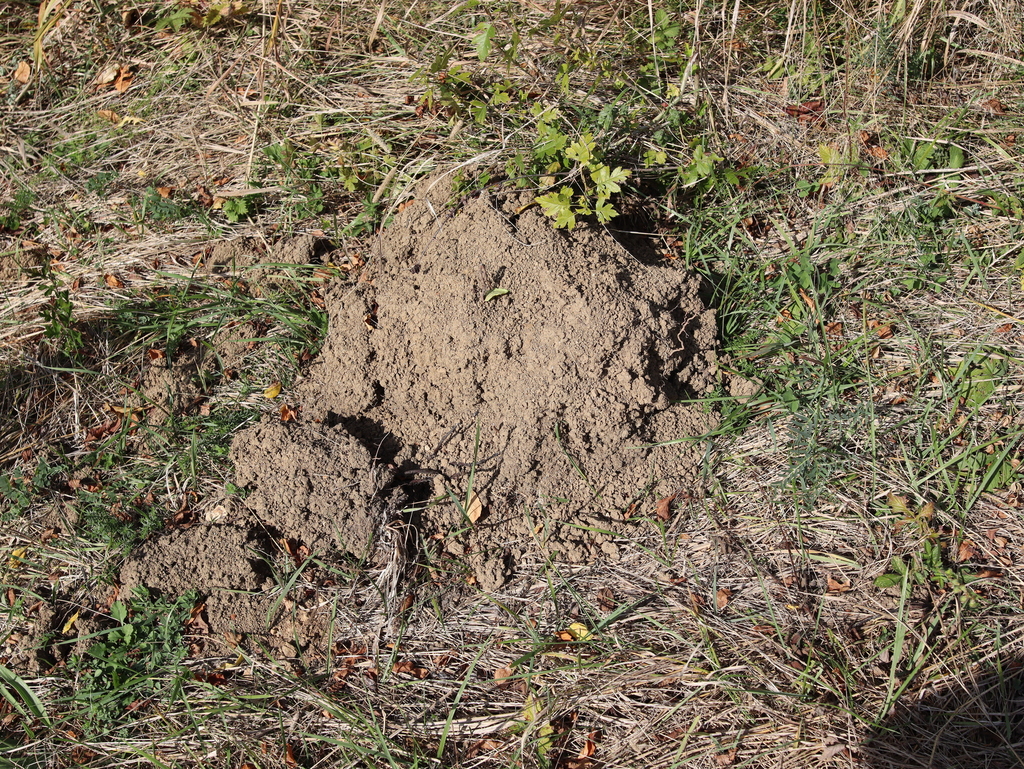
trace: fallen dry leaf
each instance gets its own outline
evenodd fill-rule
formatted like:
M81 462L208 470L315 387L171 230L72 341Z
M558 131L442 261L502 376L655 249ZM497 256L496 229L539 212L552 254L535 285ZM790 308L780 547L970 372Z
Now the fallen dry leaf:
M496 750L502 746L502 743L497 740L491 739L483 739L473 744L468 750L465 757L468 759L476 756L483 752L488 752Z
M716 765L720 767L727 767L734 764L738 750L736 747L725 752L717 754L715 757Z
M670 520L671 516L671 507L672 503L676 498L677 494L673 494L658 500L656 510L656 515L659 520L666 522Z
M393 665L393 673L400 674L409 674L421 680L426 678L430 673L427 669L419 666L410 660L404 660Z
M610 588L604 587L598 590L597 594L598 606L601 611L608 612L612 611L616 605L615 597L613 592Z
M296 421L297 417L297 410L293 409L287 404L282 404L279 411L281 421L285 422Z
M475 523L480 519L484 512L484 507L479 495L474 491L470 495L466 511L468 519L471 523Z
M166 358L165 352L156 348L151 348L146 351L147 357L150 361L162 360Z
M116 113L114 110L102 109L97 111L97 115L102 118L113 124L117 124L121 122L121 116Z
M874 158L881 160L889 159L889 153L883 146L872 146L866 148L867 154Z
M831 593L841 593L849 591L852 587L851 582L847 581L844 582L833 578L830 575L827 579L827 590Z
M121 67L115 80L114 81L114 89L120 93L124 93L131 85L133 78L133 73L125 67Z
M509 667L503 667L495 670L494 673L494 680L498 688L506 688L511 685L512 681L510 680L514 674L514 671Z
M31 77L31 66L29 62L25 61L20 61L16 68L13 76L16 81L21 84L24 85L28 83Z
M94 87L98 89L104 86L109 85L115 81L122 69L120 65L116 64L109 64L98 73L93 82Z
M171 198L171 197L175 188L163 186L159 186L155 188L160 197L167 199Z
M1000 571L992 569L981 569L973 576L977 579L999 579L1003 578L1003 573Z
M1002 115L1006 114L1006 107L1000 100L993 98L982 102L981 105L985 110L997 115Z
M197 190L195 196L195 200L202 206L206 208L212 207L214 203L214 199L207 188L201 184L197 186Z
M716 593L716 607L720 610L724 609L728 604L733 594L733 591L727 588L719 588Z
M298 762L295 755L293 747L291 743L285 743L285 766L294 767L298 766Z
M126 286L121 279L114 275L110 274L104 274L104 281L107 286L111 288L123 288Z
M960 563L976 558L981 556L981 552L974 542L969 539L964 539L959 545L956 555L955 560Z
M797 105L788 105L783 109L786 115L797 118L799 122L811 122L821 120L823 115L824 102L820 100L810 100Z

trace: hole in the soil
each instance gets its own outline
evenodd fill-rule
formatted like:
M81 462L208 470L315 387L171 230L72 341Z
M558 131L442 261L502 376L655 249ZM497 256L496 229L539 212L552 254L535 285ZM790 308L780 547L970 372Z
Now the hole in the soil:
M654 235L646 234L646 229L650 227L652 223L643 221L641 217L636 216L617 219L615 228L609 227L608 232L625 250L639 262L645 266L662 265L666 264L662 253L657 247L657 243L661 239Z
M342 417L329 411L328 418L329 426L341 425L368 450L377 461L387 464L393 464L397 455L401 451L403 444L402 440L379 422L362 416ZM383 389L378 386L374 389L380 389L380 396L383 397Z

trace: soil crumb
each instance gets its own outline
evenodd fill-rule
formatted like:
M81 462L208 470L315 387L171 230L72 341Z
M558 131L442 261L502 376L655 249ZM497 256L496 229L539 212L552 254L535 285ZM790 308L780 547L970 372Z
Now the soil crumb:
M395 483L421 505L413 523L419 537L465 559L482 589L498 588L533 542L576 563L616 552L611 536L634 509L697 484L697 462L683 444L651 445L698 435L711 427L711 417L698 408L673 402L709 391L715 380L715 318L698 297L698 281L678 268L642 265L601 228L561 232L518 195L481 194L452 207L443 184L436 184L408 205L381 237L379 250L359 282L336 286L327 297L332 327L325 348L306 379L287 395L302 415L298 422L274 423L273 417L237 437L232 452L240 484L250 485L252 509L288 536L319 551L328 546L357 555L366 553L373 516L361 501Z

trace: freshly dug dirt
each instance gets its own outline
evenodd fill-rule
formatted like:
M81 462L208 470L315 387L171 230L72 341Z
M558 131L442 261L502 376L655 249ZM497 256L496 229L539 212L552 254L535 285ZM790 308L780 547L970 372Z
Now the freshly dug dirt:
M499 589L526 556L540 553L575 562L618 557L614 539L656 512L657 501L698 486L698 457L681 440L713 428L713 416L680 400L707 392L716 380L715 317L699 300L697 280L676 267L644 265L601 228L560 232L521 196L484 193L453 207L443 183L424 188L381 236L378 252L358 280L338 284L326 293L331 323L327 344L306 378L280 396L299 417L283 423L275 414L239 434L231 445L237 484L250 490L245 502L253 518L209 524L162 536L134 555L121 575L125 584L180 590L195 588L211 596L206 606L211 630L291 635L292 648L302 648L296 630L271 629L273 612L259 593L269 585L261 559L282 542L322 557L345 553L376 567L393 562L395 531L406 532L403 549L430 558L444 552L466 565L468 578L485 590ZM234 264L258 263L258 258L232 253ZM390 555L378 547L381 539L392 542ZM170 570L180 575L172 586L165 579Z
M419 535L466 559L484 589L498 588L534 541L577 563L616 550L607 531L620 530L630 504L645 504L697 483L695 458L679 443L652 449L649 444L699 435L711 426L711 418L700 410L672 402L710 389L715 379L715 316L698 300L696 279L676 268L641 264L601 228L560 233L533 207L518 214L524 199L482 194L454 208L446 207L446 191L439 183L406 208L382 236L379 252L358 283L338 285L329 296L330 338L308 378L287 396L302 416L297 424L264 424L238 437L232 450L239 481L253 487L252 508L288 535L321 550L331 530L336 548L363 556L368 545L366 508L346 500L383 488L378 467L392 467L410 497L430 504L413 521ZM373 456L362 459L344 432L354 437ZM344 475L362 462L363 481ZM331 473L332 460L345 470Z

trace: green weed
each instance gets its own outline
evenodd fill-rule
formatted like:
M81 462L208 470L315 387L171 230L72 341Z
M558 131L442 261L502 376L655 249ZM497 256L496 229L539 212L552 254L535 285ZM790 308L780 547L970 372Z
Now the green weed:
M112 735L129 731L132 720L145 717L155 709L166 707L180 698L182 682L188 674L181 664L187 653L184 643L185 624L197 599L193 591L172 600L153 596L141 588L128 602L117 601L111 606L109 618L113 626L98 632L85 654L72 658L68 668L76 675L76 689L66 704L72 717L91 735Z

